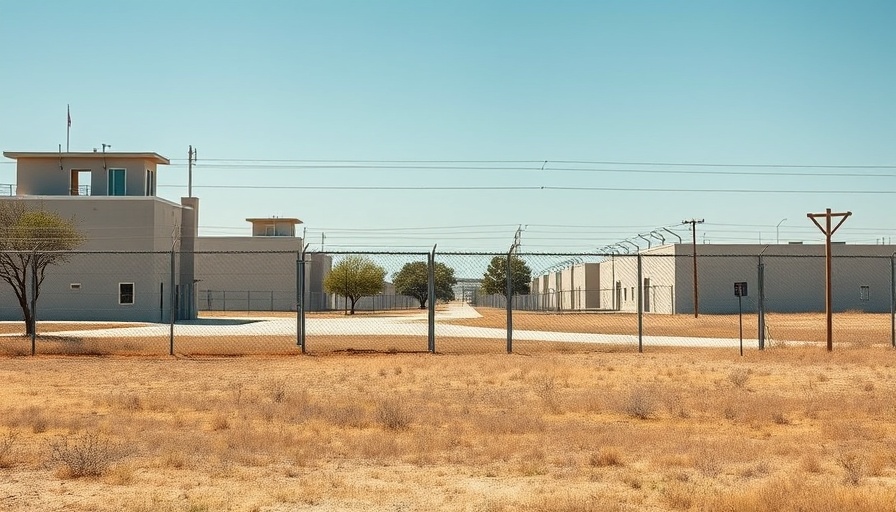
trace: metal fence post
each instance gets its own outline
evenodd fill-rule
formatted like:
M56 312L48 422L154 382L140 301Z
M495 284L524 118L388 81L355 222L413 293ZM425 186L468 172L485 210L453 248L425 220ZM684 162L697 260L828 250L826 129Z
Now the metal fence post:
M169 294L170 298L169 311L169 319L170 323L169 328L169 355L174 355L174 328L176 317L176 305L175 274L176 266L174 249L172 248L170 255L170 287Z
M758 326L758 345L759 350L764 350L765 346L765 308L764 269L763 256L760 254L758 258L757 276L758 292L757 310Z
M890 256L891 270L890 284L891 306L891 346L896 348L896 251Z
M305 279L305 256L308 245L306 245L298 255L296 264L297 280L296 298L297 326L297 343L300 348L302 354L306 354L305 339L306 334L305 329L305 290L306 286Z
M31 353L33 357L36 353L36 339L37 317L37 293L38 289L37 282L37 264L36 260L37 256L36 252L32 252L32 256L31 260L32 264L31 281Z
M642 254L637 254L637 280L638 284L637 289L637 308L638 330L638 351L639 353L643 352L643 289L642 266Z
M506 349L508 354L512 352L512 334L513 330L512 325L512 302L513 294L512 271L511 267L514 245L507 254L506 267L506 305L507 327L507 344Z
M764 276L765 266L763 258L763 253L771 246L767 245L758 255L757 279L758 297L757 310L758 332L757 334L759 350L764 350L765 346L765 335L766 331L765 314L765 297Z
M428 256L428 282L427 289L429 305L428 314L428 350L431 354L435 352L435 304L436 300L435 285L435 257L436 245L434 245L432 251Z

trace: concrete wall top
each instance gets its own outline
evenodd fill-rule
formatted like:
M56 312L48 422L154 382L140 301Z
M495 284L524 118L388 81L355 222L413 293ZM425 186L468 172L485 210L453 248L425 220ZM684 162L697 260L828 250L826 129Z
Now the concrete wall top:
M697 255L720 256L746 256L753 255L757 256L761 253L765 256L825 256L825 243L807 244L697 244ZM890 257L896 252L896 245L841 244L835 243L832 246L832 256L841 256ZM693 245L685 244L674 244L674 255L693 255Z
M205 251L300 251L302 247L302 239L299 237L256 237L244 236L242 237L197 237L195 245L196 251L200 252Z
M182 206L156 197L108 197L38 196L18 196L0 199L4 201L22 201L30 208L51 211L65 218L74 219L76 228L85 235L86 240L79 250L99 251L104 250L149 251L170 249L173 231L180 223Z

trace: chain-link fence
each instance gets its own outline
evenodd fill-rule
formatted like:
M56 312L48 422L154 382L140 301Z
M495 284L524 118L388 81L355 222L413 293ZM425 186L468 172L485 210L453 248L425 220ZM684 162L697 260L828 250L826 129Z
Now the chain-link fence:
M339 352L402 352L483 353L617 350L634 351L665 347L766 348L799 344L823 346L828 341L825 256L685 254L664 247L639 254L409 253L390 252L341 253L259 252L116 252L0 253L0 344L5 354L289 354ZM831 263L831 339L836 347L896 346L896 258L892 256L834 256Z

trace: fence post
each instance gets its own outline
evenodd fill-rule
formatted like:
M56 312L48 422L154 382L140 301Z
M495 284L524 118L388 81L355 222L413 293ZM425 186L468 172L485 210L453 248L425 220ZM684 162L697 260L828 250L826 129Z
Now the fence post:
M764 350L765 346L765 314L764 291L764 265L762 255L760 255L757 271L758 293L757 315L758 321L758 340L759 350Z
M176 316L176 309L175 272L176 268L175 263L175 252L173 247L170 253L170 288L169 293L170 297L169 312L169 355L174 355L174 328Z
M637 280L638 284L637 289L637 307L638 329L638 351L639 353L643 352L643 289L642 266L642 254L637 254Z
M757 311L758 327L758 340L759 350L764 350L765 346L765 306L764 269L763 253L769 248L768 244L758 255L757 279L758 297Z
M37 264L36 260L37 256L36 252L32 252L31 295L31 354L33 357L36 353L36 339L37 317L37 312L36 308L37 304Z
M513 294L512 271L511 267L514 245L507 254L506 267L506 305L507 327L507 344L506 349L508 354L512 353L512 302Z
M297 343L301 350L302 355L306 353L305 342L305 286L305 256L308 245L306 244L301 253L297 254L296 269L297 275L296 298L297 326Z
M435 259L436 245L434 245L432 251L428 257L428 282L427 289L429 305L428 314L428 350L431 354L435 352L435 304L436 300L435 285Z
M890 289L891 299L891 346L896 348L896 251L890 256L891 270L891 285Z

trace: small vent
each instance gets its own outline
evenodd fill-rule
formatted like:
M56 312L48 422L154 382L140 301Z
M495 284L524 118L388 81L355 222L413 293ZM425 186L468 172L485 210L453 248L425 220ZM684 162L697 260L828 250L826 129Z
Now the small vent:
M81 283L71 283L70 285L70 289L75 290L80 290L81 288Z

